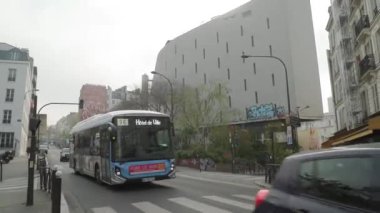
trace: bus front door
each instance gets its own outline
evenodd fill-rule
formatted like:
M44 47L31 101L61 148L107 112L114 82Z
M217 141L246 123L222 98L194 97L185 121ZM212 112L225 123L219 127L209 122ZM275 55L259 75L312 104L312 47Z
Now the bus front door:
M104 182L110 183L111 181L111 177L110 173L111 169L110 162L110 151L111 153L110 147L110 143L109 136L105 131L100 144L101 154L101 176Z

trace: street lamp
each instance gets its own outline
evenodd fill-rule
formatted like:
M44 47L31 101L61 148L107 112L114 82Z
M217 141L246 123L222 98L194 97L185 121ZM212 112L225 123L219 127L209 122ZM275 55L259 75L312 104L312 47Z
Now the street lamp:
M164 75L160 73L155 71L151 71L151 74L156 75L158 75L164 78L165 79L166 79L170 86L171 92L171 105L170 116L173 123L173 105L174 107L173 100L173 87L172 83L169 78L168 78Z
M276 60L280 62L283 66L285 72L286 84L287 100L288 110L288 114L290 120L291 114L291 109L289 92L289 88L288 75L287 68L283 60L275 56L263 55L246 55L244 54L240 57L244 59L249 58L271 58ZM293 140L294 138L294 148L298 147L297 146L297 142L296 137L293 138L293 135L295 135L296 134L293 125L290 125L292 134L292 138Z

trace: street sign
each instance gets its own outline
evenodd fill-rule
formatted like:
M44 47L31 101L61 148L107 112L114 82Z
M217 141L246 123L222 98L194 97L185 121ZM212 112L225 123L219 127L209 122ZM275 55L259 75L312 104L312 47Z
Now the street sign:
M292 129L291 126L287 126L287 143L288 145L292 145L293 143L292 133Z

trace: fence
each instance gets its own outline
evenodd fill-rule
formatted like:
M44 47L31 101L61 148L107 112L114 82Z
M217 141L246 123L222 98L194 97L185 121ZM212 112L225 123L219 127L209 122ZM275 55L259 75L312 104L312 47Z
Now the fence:
M47 163L46 157L38 158L37 169L39 169L40 177L40 190L46 191L46 192L51 194L52 206L51 212L54 213L60 213L61 199L61 192L62 180L61 175L62 175L61 171L59 171L57 166L50 168Z

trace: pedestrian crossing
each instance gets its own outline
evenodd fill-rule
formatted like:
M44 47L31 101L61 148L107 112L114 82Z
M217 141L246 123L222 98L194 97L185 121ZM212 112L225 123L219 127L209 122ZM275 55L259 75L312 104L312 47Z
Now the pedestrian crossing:
M28 181L27 177L19 177L17 178L7 179L0 182L0 191L4 192L5 191L15 191L24 190L26 187L27 189ZM34 189L39 189L39 185L40 179L39 181L39 176L35 176L34 181Z
M169 203L175 204L173 207L171 204L170 209L165 208L164 204L147 201L142 201L131 203L131 204L135 209L128 208L128 212L158 213L165 213L180 212L184 211L187 212L216 213L248 212L252 212L254 210L253 201L253 196L249 195L239 194L235 194L228 196L220 196L214 195L202 196L198 198L178 197L168 198ZM111 207L107 206L90 209L95 213L120 213L126 211L117 211Z

